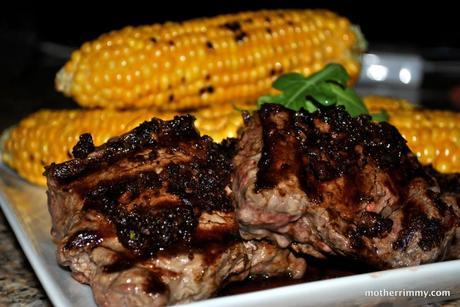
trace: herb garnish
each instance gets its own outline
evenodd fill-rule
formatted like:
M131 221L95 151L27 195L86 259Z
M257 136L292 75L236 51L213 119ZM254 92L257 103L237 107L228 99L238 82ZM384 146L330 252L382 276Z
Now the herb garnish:
M368 110L361 99L352 88L347 87L347 83L350 77L345 69L340 64L328 64L325 68L307 77L298 73L289 73L282 75L275 80L272 86L281 92L279 95L271 95L261 96L258 100L258 106L267 103L274 103L282 105L287 108L297 111L303 108L309 112L313 112L317 110L319 105L327 106L338 105L342 105L351 116L355 117L362 114L369 114ZM383 110L377 114L371 114L374 121L383 121L388 120L388 113Z
M131 240L135 240L136 238L136 233L132 230L130 230L129 233L129 239Z

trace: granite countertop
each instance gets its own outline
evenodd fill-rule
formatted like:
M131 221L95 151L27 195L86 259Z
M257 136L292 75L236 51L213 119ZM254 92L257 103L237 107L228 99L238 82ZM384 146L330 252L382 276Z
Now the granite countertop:
M5 218L0 209L0 306L31 306L35 307L48 306L52 306L47 296L34 273Z

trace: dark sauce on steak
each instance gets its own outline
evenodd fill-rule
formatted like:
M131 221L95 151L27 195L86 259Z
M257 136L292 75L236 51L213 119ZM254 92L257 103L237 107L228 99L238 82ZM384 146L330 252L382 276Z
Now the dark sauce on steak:
M198 241L194 236L199 217L204 213L233 211L232 201L227 189L230 184L231 158L235 150L235 140L228 140L220 144L215 143L207 136L200 136L194 125L194 116L184 115L169 121L154 119L143 123L135 129L96 148L92 144L91 134L83 134L73 151L76 159L59 164L51 164L45 174L66 188L79 194L83 201L82 212L94 211L108 219L114 226L116 234L121 244L137 257L147 257L176 245L192 248ZM96 246L98 238L86 237L81 233L81 242L74 242L78 246L83 244ZM94 182L89 178L93 177L102 177ZM215 234L214 241L222 234ZM238 229L227 229L233 233Z
M200 139L199 133L194 126L194 117L190 115L185 115L181 116L176 116L173 120L167 121L163 121L155 118L149 121L143 123L130 132L118 137L110 139L107 143L96 148L92 148L90 140L91 136L88 134L83 135L83 139L74 147L73 152L77 154L76 159L71 160L60 164L53 163L46 168L45 175L55 180L61 184L68 184L83 177L109 167L112 164L125 158L134 156L137 152L149 148L160 147L174 149L182 142ZM98 154L90 155L93 151L99 151Z
M295 112L276 104L264 104L259 112L259 118L262 128L263 149L258 164L259 170L257 174L256 191L272 188L284 179L292 175L298 177L300 184L307 194L311 195L311 188L322 182L328 181L343 176L353 176L368 161L359 161L361 151L367 159L373 159L379 168L387 169L396 168L405 164L406 157L410 152L403 137L398 132L396 128L386 123L371 123L371 116L363 115L354 118L349 115L343 107L324 107L313 113L302 110Z
M82 230L75 233L68 238L66 243L64 246L65 249L81 249L85 248L92 249L99 245L103 241L103 237L98 231L94 230Z
M152 172L141 173L133 177L119 178L100 183L86 194L83 210L95 210L101 213L114 223L120 242L137 255L152 256L155 252L177 244L191 246L193 234L198 223L198 218L202 212L210 212L214 210L229 212L234 210L229 196L225 193L225 188L229 183L229 173L230 167L226 164L223 156L218 154L217 150L210 150L212 156L206 159L210 162L196 161L180 164L171 163L159 174ZM166 195L170 199L154 204L152 198L156 195Z
M160 293L165 293L169 291L169 287L163 282L162 282L160 277L153 273L149 274L147 279L146 282L143 287L146 292L149 293L153 294Z

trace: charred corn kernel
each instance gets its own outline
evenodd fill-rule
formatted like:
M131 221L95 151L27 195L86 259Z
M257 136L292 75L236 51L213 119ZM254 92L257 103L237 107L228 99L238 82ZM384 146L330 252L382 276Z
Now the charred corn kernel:
M266 10L190 20L179 24L171 22L161 25L129 27L103 35L94 41L85 43L81 48L73 53L70 60L56 75L56 89L73 98L83 107L123 108L154 107L159 110L179 110L229 102L251 101L270 90L272 81L283 72L295 72L311 73L324 67L326 63L334 62L343 64L355 81L360 71L360 56L366 45L359 30L347 20L330 12L321 10Z
M169 112L156 112L148 110L128 111L104 110L71 110L59 111L43 110L28 116L3 136L3 153L2 160L8 165L14 169L23 177L36 184L45 185L45 179L42 175L45 166L53 162L59 163L71 158L71 151L81 134L88 132L92 134L95 145L104 144L109 138L119 135L132 129L144 121L157 117L165 120L173 118L177 113ZM203 109L193 113L196 118L195 124L200 133L211 136L214 140L219 141L227 137L236 137L237 129L243 124L241 114L230 105L223 105L218 108Z
M432 164L438 171L445 172L460 172L460 113L436 110L426 110L417 108L408 101L400 99L376 96L368 96L363 99L370 112L377 112L381 109L387 110L390 115L389 122L398 128L398 129L406 140L409 147L417 156L423 164Z

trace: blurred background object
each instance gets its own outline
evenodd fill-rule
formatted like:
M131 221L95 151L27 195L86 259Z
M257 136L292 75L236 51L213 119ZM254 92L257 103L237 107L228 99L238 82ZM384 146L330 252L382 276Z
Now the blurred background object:
M363 94L382 94L406 98L418 104L432 108L455 109L460 110L460 32L457 25L457 10L454 2L419 3L405 7L400 2L384 1L380 2L368 1L263 1L255 0L249 1L236 0L232 1L191 1L187 2L167 1L159 5L154 2L146 3L101 3L81 2L48 8L43 3L4 9L0 11L0 65L1 71L0 80L0 130L15 123L23 116L44 107L51 108L75 107L75 103L54 91L54 75L67 59L71 51L86 41L93 39L103 33L129 25L149 24L171 20L179 21L196 17L267 8L325 8L341 14L360 26L369 44L369 52L363 59L363 70L358 89Z

